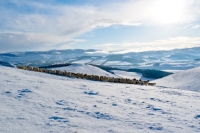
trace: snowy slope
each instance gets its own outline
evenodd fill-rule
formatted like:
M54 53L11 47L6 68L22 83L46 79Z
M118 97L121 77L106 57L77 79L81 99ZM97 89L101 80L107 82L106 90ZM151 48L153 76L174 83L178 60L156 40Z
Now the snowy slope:
M72 133L76 132L81 133L152 133L156 132L167 133L191 133L200 131L200 107L200 93L196 92L183 90L145 86L141 86L125 84L109 83L69 78L42 73L32 72L0 66L0 132L3 133Z
M118 77L114 75L99 68L91 65L85 64L72 64L72 65L64 67L57 68L53 68L53 69L58 70L65 70L69 72L80 73L82 73L92 75L106 76L111 77Z
M147 80L151 80L149 81L153 80L155 79L152 79L143 77L141 73L132 72L128 72L119 70L113 70L110 72L112 72L117 76L124 78L132 79L136 78L135 79Z
M180 71L168 76L161 79L156 80L153 82L156 82L158 86L163 86L175 88L183 89L187 90L198 91L200 92L200 67L197 67L195 68L183 71Z

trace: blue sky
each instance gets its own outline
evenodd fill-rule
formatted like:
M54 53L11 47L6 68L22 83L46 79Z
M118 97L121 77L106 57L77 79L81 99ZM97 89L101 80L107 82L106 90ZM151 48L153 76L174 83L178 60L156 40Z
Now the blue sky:
M127 0L49 0L35 0L31 1L21 0L7 0L5 1L0 1L0 52L19 51L36 51L56 49L98 49L106 51L134 51L165 50L179 48L183 48L200 46L200 0Z

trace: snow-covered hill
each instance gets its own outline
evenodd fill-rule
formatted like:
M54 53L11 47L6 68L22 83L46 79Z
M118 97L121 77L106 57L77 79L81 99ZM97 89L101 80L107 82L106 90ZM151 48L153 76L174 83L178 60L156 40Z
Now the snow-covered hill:
M65 63L84 63L114 67L126 69L133 68L153 69L160 70L185 70L199 66L200 66L200 47L196 47L192 48L178 49L166 51L156 51L136 52L132 52L120 54L122 52L110 51L108 52L91 49L88 50L80 49L54 50L46 51L21 52L14 52L4 53L0 54L0 61L8 62L12 64L19 65L45 66L54 64Z
M112 72L117 76L124 78L132 79L136 78L135 79L147 80L151 80L149 81L153 80L155 79L152 79L143 77L141 73L132 72L128 72L119 70L113 70L110 72Z
M167 133L191 133L200 131L200 107L200 92L158 87L133 85L127 84L109 83L70 78L35 72L0 66L0 133L34 133L38 132L43 133L72 133L76 132L81 133L142 133L147 132L152 133L156 132Z
M188 90L199 91L200 93L200 67L197 67L195 68L183 71L180 71L168 76L161 79L159 79L153 82L156 82L158 86L164 86L169 87L183 89Z
M80 73L92 75L106 76L109 77L119 77L115 75L105 71L97 67L86 64L72 64L72 65L64 67L54 68L52 69L59 70L65 70L69 72Z

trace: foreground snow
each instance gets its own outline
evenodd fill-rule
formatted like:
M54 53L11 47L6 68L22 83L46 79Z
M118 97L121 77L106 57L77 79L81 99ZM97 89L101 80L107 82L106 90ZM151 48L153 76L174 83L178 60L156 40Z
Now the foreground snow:
M33 133L37 132L46 133L68 133L72 132L85 133L107 133L128 133L132 132L136 133L155 132L163 132L171 133L175 132L184 133L200 132L200 93L198 92L174 89L159 87L141 86L125 84L107 83L56 76L42 73L32 72L0 66L0 132L17 133L15 132L26 133Z
M196 68L191 69L177 72L173 74L168 76L161 79L159 79L153 82L156 82L158 86L162 86L174 88L189 90L196 91L200 91L200 67L196 67ZM200 108L200 105L199 106Z

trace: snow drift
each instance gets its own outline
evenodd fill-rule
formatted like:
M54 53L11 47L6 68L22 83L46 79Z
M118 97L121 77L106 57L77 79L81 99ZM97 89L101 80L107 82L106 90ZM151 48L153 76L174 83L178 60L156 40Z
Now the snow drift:
M168 76L161 79L156 80L153 82L156 82L158 86L163 86L167 87L183 89L188 90L196 91L200 91L200 67L196 67L196 68L191 69L177 72L173 74Z

